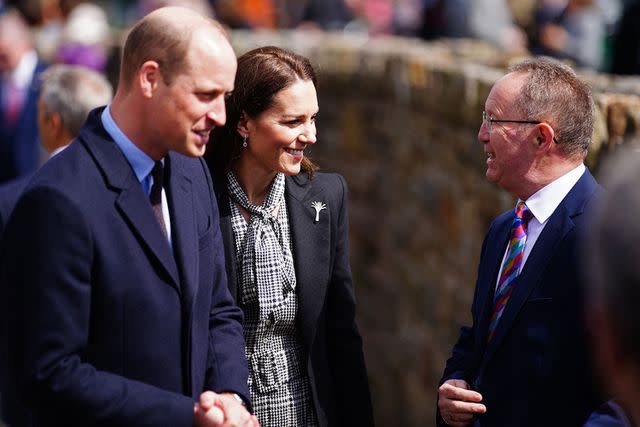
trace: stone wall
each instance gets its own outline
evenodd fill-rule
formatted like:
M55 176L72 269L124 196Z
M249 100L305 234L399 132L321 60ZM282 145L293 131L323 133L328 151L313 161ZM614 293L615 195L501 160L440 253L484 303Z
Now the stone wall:
M320 106L318 143L311 149L311 156L325 171L336 171L345 176L350 188L351 258L358 303L358 319L364 341L377 422L381 426L424 426L433 424L437 383L461 325L468 324L480 247L488 224L500 212L513 206L514 199L484 180L485 157L476 138L485 99L493 82L503 74L504 67L511 59L481 43L462 40L425 44L416 40L391 38L369 39L349 35L314 33L254 33L234 32L232 36L238 55L253 47L272 44L298 52L311 58L320 76L319 94ZM637 143L640 118L640 80L585 73L597 93L598 119L589 164L595 170L601 157L622 143Z

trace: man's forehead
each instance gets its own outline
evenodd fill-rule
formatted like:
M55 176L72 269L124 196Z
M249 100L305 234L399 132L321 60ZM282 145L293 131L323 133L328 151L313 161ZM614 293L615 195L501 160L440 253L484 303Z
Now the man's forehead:
M522 73L508 73L497 81L492 88L485 104L502 103L510 103L515 97L519 95L526 80L526 75Z

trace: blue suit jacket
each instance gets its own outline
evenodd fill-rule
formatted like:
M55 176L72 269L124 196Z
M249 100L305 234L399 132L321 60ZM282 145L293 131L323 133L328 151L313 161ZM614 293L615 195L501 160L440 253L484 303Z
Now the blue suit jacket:
M233 303L227 286L217 207L208 170L203 160L170 153L165 162L170 177L166 189L171 214L173 251L164 238L150 204L125 157L102 127L99 110L93 111L76 141L37 171L14 210L3 237L1 284L5 283L10 347L10 371L30 410L35 425L86 426L192 426L194 400L203 390L233 391L248 399L247 374L240 310Z
M31 178L31 174L29 174L15 179L6 183L0 184L0 238L1 238L3 230L21 194Z
M20 115L16 124L10 127L5 121L5 113L0 102L0 183L34 172L38 167L40 156L40 148L37 121L37 104L41 87L40 74L47 67L40 62L36 67L31 83L27 91L25 100ZM0 99L2 99L3 85L0 84Z
M26 418L24 409L17 397L14 390L10 387L7 362L8 350L6 322L0 320L0 419L5 421L12 425L23 425L17 420L23 420ZM27 175L0 185L0 242L1 240L4 228L19 198L32 175ZM5 295L0 292L0 299ZM0 281L0 288L3 286Z
M372 406L362 346L362 340L356 324L355 301L349 258L347 197L347 188L343 178L336 174L316 173L310 181L306 172L286 179L285 196L288 214L297 284L296 289L299 304L297 322L306 355L307 369L319 426L374 426ZM236 248L232 227L228 192L224 180L218 179L216 188L221 214L221 228L225 245L229 286L233 296L239 300L235 259ZM313 201L325 202L326 210L321 211L318 223L314 222L315 212L312 206Z
M510 233L513 211L504 212L491 225L483 244L472 310L473 327L464 327L447 363L441 383L448 379L465 379L472 388L481 393L488 412L475 418L475 426L509 427L518 426L582 426L590 414L602 403L593 381L582 313L582 296L579 271L579 235L586 224L584 212L587 205L594 199L601 188L589 172L587 170L554 212L537 241L519 277L490 343L486 344L489 319L492 313L495 284ZM438 425L444 424L438 413Z

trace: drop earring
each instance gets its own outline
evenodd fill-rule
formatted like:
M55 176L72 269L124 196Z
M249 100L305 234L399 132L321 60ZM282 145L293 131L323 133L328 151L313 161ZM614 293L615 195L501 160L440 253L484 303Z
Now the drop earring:
M247 136L245 136L247 135L243 136L243 141L242 145L243 149L246 149L248 145L247 140Z

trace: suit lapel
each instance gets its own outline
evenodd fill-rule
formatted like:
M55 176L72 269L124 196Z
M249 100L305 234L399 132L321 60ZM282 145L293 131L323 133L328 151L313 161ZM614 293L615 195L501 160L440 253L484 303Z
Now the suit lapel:
M480 316L478 320L479 327L476 329L481 332L477 338L483 348L486 341L490 318L494 306L493 301L497 278L507 244L511 233L512 219L512 215L505 215L504 220L497 224L493 236L489 236L489 241L494 240L501 243L498 245L489 244L486 250L485 259L488 266L490 266L483 276L482 281L484 285L481 289L479 295L479 304Z
M179 292L178 270L170 247L162 234L147 197L126 159L102 126L100 116L102 109L92 111L87 123L81 131L79 139L85 146L103 173L107 186L118 193L115 204L118 210L137 237L148 249L169 278L172 286Z
M315 211L311 205L312 201L327 203L325 195L314 191L312 184L307 178L305 173L294 177L286 177L286 201L288 210L297 282L297 292L299 299L299 307L298 314L303 342L309 353L315 335L316 327L325 298L328 282L328 272L330 268L330 248L331 220L329 216L335 207L328 206L327 213L321 221L314 223Z
M586 202L594 192L597 184L587 169L551 216L530 254L522 271L517 279L517 284L504 310L502 317L498 323L493 338L487 347L484 359L485 363L490 359L500 345L532 291L540 282L546 266L556 251L556 247L574 226L573 217L582 213Z
M487 348L485 360L489 360L495 351L500 345L512 324L534 288L539 284L546 265L554 254L557 245L574 226L573 222L567 213L566 208L561 204L552 215L531 252L523 269L518 277L512 294L496 327L494 335Z
M167 188L167 193L171 216L173 247L181 279L181 289L184 294L187 307L191 307L193 298L197 290L197 265L198 243L196 227L196 221L193 202L192 182L183 172L178 154L170 153L167 157L168 162L169 182Z

